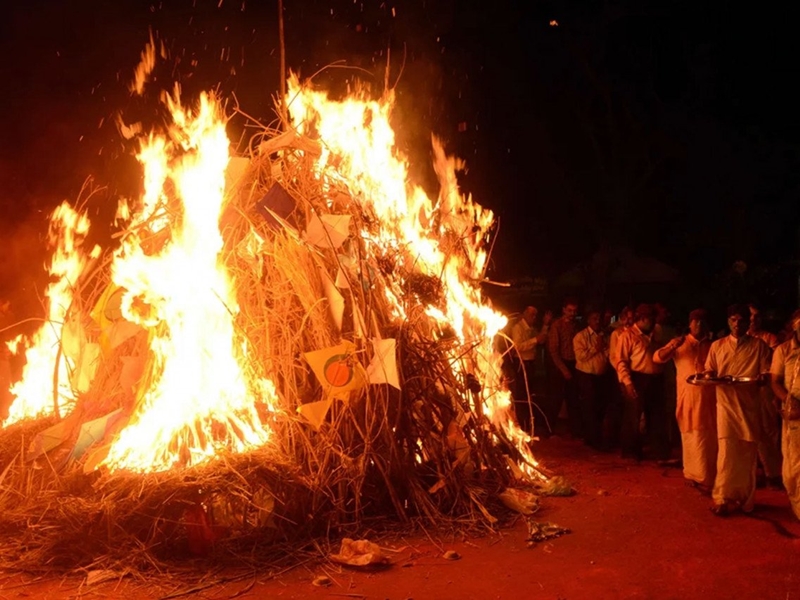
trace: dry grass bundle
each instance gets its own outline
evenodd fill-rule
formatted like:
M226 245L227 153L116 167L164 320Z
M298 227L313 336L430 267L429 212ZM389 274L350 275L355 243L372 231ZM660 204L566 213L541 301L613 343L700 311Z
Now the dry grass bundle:
M53 421L39 420L0 431L0 451L4 469L0 494L0 532L4 537L0 565L30 570L117 565L130 569L161 568L165 559L186 554L248 556L282 542L299 542L315 535L354 532L365 522L390 515L401 521L494 523L495 497L515 479L508 462L521 460L514 446L481 410L481 382L467 374L474 372L475 348L452 337L431 335L432 324L424 306L442 302L442 283L437 278L402 272L389 255L371 258L358 235L349 238L350 251L360 258L356 266L344 268L336 251L302 243L298 236L314 214L349 214L356 230L371 230L376 218L341 184L323 188L312 167L319 143L292 133L268 132L252 153L247 173L231 195L221 222L225 242L224 261L238 292L237 334L253 359L248 362L248 377L272 379L282 402L280 407L260 407L273 435L266 447L246 454L224 455L206 465L151 474L83 473L81 462L68 458L79 424L115 409L133 410L137 399L120 385L119 373L126 357L148 355L146 334L134 336L103 359L90 391L81 395L74 412L75 432L63 446L32 461L26 455L26 442ZM367 339L375 333L396 339L403 391L384 384L371 385L352 395L348 402L334 401L324 424L317 430L297 415L297 406L319 399L322 391L301 353L334 345L345 339L354 340L363 365L369 362L373 351ZM89 315L109 281L109 255L97 260L78 285L70 314L94 340L100 333ZM297 203L286 227L268 223L255 208L277 179ZM325 279L340 270L349 278L342 328L334 324L324 291ZM387 286L403 292L405 318L400 325L387 301Z

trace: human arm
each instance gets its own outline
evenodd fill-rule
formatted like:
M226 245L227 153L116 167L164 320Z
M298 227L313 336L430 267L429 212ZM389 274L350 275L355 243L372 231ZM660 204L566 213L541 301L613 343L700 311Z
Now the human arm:
M614 366L618 376L618 379L623 386L626 394L630 398L636 398L637 396L632 380L631 373L631 357L633 346L633 337L626 332L617 338L616 357L616 363Z
M535 348L539 342L538 338L534 336L526 339L526 331L521 321L516 323L512 329L512 339L514 346L518 352L526 351Z
M674 338L664 346L656 351L653 356L653 363L664 364L674 357L676 351L683 343L685 339L684 335Z

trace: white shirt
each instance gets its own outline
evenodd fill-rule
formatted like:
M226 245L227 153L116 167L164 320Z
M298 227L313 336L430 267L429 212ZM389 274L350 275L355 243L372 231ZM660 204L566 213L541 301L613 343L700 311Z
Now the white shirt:
M794 336L791 339L779 345L774 351L770 371L772 375L778 376L783 378L783 384L789 394L800 399L800 355L800 345Z
M755 384L732 384L730 385L716 385L718 437L723 438L736 438L747 441L760 441L760 403L759 386ZM717 376L756 377L769 370L771 350L768 345L759 339L745 334L739 338L729 335L712 343L705 365L706 370L715 372Z
M595 332L591 327L586 327L575 335L573 339L573 343L576 359L576 369L584 373L595 375L601 375L606 372L608 365L608 345L606 340L602 333Z
M514 325L512 329L511 335L516 351L521 359L525 361L535 360L536 356L536 349L538 342L536 338L539 333L536 328L528 324L524 318L520 318Z

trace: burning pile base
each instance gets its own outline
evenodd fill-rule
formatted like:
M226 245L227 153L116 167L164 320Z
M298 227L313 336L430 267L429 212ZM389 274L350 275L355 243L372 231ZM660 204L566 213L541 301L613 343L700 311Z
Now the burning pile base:
M65 315L53 374L67 360L68 384L75 400L60 404L54 391L50 416L19 420L0 431L0 533L4 537L0 566L34 570L117 563L141 570L180 555L235 555L326 535L355 534L365 523L388 517L400 522L494 524L503 505L501 493L513 485L534 486L546 481L527 450L527 437L514 424L491 340L499 317L481 302L479 285L487 256L480 253L490 221L482 209L457 193L453 161L433 144L441 192L433 203L401 177L399 188L384 187L394 174L365 172L337 145L322 123L309 129L307 114L287 133L267 130L247 158L227 160L224 209L213 217L222 241L216 257L235 294L228 299L209 281L207 285L232 321L230 345L243 371L231 380L247 389L248 405L199 407L159 438L157 428L181 415L187 403L209 400L202 393L209 376L227 367L193 336L185 346L199 354L198 362L179 363L177 384L162 398L172 358L160 357L159 350L189 318L166 321L169 289L144 286L142 273L123 260L153 261L187 240L189 228L203 229L173 187L164 185L149 208L130 219L118 236L120 246L94 255L72 284L72 300ZM382 105L361 101L358 131L378 122ZM193 320L190 335L217 325ZM206 242L189 241L195 252L206 252ZM187 277L203 277L186 264ZM186 389L198 387L199 401ZM231 390L219 388L210 400ZM308 107L318 98L308 91ZM397 205L389 210L378 201Z

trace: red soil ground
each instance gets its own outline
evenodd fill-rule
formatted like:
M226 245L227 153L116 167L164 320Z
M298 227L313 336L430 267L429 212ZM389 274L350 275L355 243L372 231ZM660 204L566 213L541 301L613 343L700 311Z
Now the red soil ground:
M575 442L555 438L536 444L536 453L548 469L567 477L578 491L575 496L544 498L537 518L570 528L572 533L530 547L526 545L527 530L523 520L499 533L472 539L415 538L378 540L382 546L402 548L388 570L368 573L343 569L326 561L308 562L276 577L266 572L216 585L226 574L210 576L208 586L192 587L180 581L157 580L147 587L129 578L86 587L81 577L36 582L18 574L0 581L0 599L23 598L63 599L81 597L106 598L288 598L406 600L547 598L552 599L674 599L713 598L800 599L800 524L791 514L785 492L758 489L756 511L750 516L716 517L708 511L710 500L684 485L680 470L643 462L639 466L612 455L596 453ZM323 574L331 579L330 587L315 587L311 581ZM441 557L446 549L458 552L462 558L454 561Z

